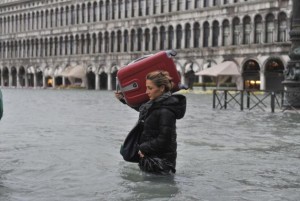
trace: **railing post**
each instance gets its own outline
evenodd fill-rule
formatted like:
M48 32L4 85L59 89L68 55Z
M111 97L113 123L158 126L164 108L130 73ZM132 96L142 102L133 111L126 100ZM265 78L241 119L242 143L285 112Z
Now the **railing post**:
M216 102L215 98L216 100L216 90L214 88L213 93L213 109L215 109Z
M251 92L247 91L247 109L251 108L250 107L250 93Z
M275 94L273 90L271 93L271 109L272 113L274 113L275 107Z
M281 94L281 108L283 108L284 104L284 91L282 91Z
M224 90L224 109L227 109L227 90Z
M240 108L242 112L243 110L243 106L244 94L242 89L240 92Z

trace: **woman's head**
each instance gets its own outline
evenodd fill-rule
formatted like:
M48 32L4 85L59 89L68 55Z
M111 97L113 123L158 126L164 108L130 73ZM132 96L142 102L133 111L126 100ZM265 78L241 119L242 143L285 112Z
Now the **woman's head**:
M164 93L169 91L172 89L173 85L172 79L167 71L155 71L148 74L147 73L146 80L146 88L147 88L146 92L150 99L151 100L155 99Z

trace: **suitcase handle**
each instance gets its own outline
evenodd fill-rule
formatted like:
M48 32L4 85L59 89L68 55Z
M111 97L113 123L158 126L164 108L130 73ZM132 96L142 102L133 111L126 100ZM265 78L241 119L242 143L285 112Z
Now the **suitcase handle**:
M178 53L174 50L167 50L166 53L169 57L175 57L177 54Z
M118 85L122 93L123 93L137 89L139 86L138 81L134 80L132 82L127 84L127 85L123 87L119 85Z

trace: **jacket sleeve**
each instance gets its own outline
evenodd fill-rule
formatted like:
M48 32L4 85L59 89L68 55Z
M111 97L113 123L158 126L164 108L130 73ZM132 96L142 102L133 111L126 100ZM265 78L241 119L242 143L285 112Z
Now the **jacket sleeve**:
M140 145L140 149L142 153L151 155L155 154L164 153L168 148L173 140L176 140L176 132L174 131L175 127L176 120L175 115L174 113L167 109L162 109L159 116L158 127L159 132L157 137L156 138L149 141L145 142Z

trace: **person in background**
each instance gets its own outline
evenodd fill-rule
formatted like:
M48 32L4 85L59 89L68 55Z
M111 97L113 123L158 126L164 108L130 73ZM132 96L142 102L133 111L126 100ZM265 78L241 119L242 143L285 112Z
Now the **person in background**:
M193 62L190 67L190 70L185 73L185 78L187 79L188 87L190 90L193 90L193 86L195 79L195 73L193 69Z
M184 117L186 110L186 97L180 94L172 94L171 91L173 84L172 79L167 71L156 71L149 73L146 77L146 92L150 100L142 105L138 108L133 108L139 111L139 120L143 121L144 125L139 144L139 149L138 153L140 157L139 164L140 169L147 172L160 173L167 174L176 172L177 144L176 120ZM162 169L153 168L149 167L148 157L160 162ZM115 95L119 100L125 103L123 95L116 92Z

